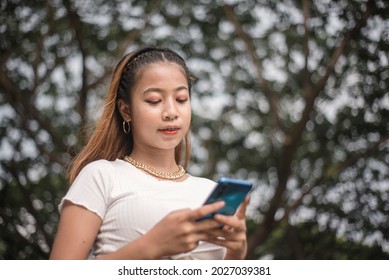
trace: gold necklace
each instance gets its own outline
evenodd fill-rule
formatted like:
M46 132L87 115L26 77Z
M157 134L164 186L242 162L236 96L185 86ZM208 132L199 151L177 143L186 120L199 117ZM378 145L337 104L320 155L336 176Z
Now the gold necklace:
M158 171L148 166L133 159L129 156L125 156L124 159L126 161L133 165L133 166L146 172L156 177L163 179L173 180L178 179L184 176L186 173L185 169L180 165L178 165L179 169L179 171L175 172L166 172Z

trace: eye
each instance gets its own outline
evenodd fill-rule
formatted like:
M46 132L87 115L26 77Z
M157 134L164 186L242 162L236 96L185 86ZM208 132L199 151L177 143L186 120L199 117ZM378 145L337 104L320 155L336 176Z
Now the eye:
M162 101L160 100L146 100L147 103L154 105L158 104L158 103Z
M179 103L183 103L187 102L188 99L186 98L178 98L175 100Z

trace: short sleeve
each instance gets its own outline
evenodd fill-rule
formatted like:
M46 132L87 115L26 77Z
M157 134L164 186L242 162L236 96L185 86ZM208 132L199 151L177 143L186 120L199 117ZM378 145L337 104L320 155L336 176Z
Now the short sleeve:
M87 165L83 168L60 203L58 208L61 213L64 202L69 201L74 204L82 206L98 215L102 220L104 217L110 200L109 195L110 195L113 183L113 167L105 160L98 160Z

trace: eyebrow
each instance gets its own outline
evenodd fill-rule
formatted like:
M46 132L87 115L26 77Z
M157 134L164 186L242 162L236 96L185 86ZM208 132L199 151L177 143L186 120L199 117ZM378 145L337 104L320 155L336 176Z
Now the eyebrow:
M166 91L160 88L152 87L149 88L148 88L142 93L145 95L152 92L156 92L161 93L161 94L165 92ZM176 88L173 90L176 92L183 90L187 90L189 89L185 86L180 86Z

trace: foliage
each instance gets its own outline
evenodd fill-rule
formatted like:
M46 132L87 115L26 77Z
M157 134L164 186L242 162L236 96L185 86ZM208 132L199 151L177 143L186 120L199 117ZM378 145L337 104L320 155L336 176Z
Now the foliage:
M389 74L387 54L389 50L389 4L385 0L289 1L176 1L172 0L150 1L79 1L63 0L31 1L8 0L0 2L0 160L0 259L44 259L48 256L58 220L57 205L68 188L65 176L67 165L84 141L100 112L101 104L113 66L123 54L141 45L152 44L171 47L184 55L196 80L193 90L193 154L190 172L215 179L223 175L251 179L257 186L250 203L249 258L259 258L271 255L276 258L339 259L387 258L389 223L388 88ZM292 248L300 245L299 253Z
M292 225L284 221L273 231L270 239L259 249L259 254L266 258L292 260L290 259L321 260L364 260L389 259L389 253L383 252L381 246L376 243L370 244L369 246L358 242L351 241L343 237L339 237L334 229L329 228L323 229L314 221L304 222L296 225Z

